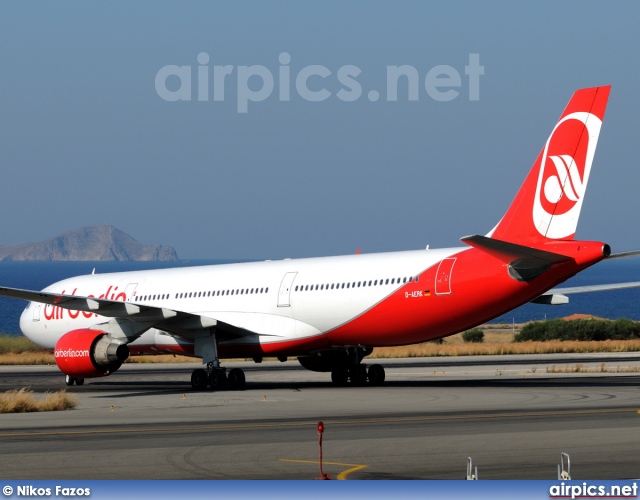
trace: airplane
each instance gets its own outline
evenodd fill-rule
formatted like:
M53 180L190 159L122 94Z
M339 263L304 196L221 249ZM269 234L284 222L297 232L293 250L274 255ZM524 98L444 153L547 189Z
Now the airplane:
M504 216L488 234L462 237L462 247L310 258L85 275L62 280L39 291L0 287L0 295L29 301L19 321L22 332L35 343L54 352L56 362L68 385L83 385L85 378L104 377L116 371L129 356L170 353L202 358L203 368L194 369L190 382L195 390L243 389L246 375L239 367L228 371L220 364L220 358L251 358L258 363L265 357L296 357L305 369L330 373L334 385L382 385L386 375L382 365L362 363L375 347L416 344L449 336L487 322L527 302L562 303L567 297L557 285L603 259L615 257L607 243L574 239L611 86L602 86L575 91ZM566 293L588 291L569 288Z

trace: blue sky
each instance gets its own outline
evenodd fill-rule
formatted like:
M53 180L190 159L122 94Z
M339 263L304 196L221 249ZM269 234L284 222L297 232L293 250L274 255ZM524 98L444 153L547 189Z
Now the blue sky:
M146 2L17 2L0 4L0 160L2 179L0 186L0 244L38 241L77 227L108 222L142 242L173 245L182 258L279 258L383 251L459 245L460 236L488 232L503 215L572 93L579 88L607 84L613 86L576 237L607 241L615 251L640 248L640 162L637 137L640 106L639 6L635 3L557 2L349 2L189 2ZM274 77L274 91L261 102L249 102L247 113L238 113L239 67L264 66ZM156 74L168 65L192 66L191 101L166 101L156 91ZM204 51L211 59L205 67L212 81L214 66L233 66L222 100L198 100L197 56ZM431 98L423 85L428 72L440 64L454 69L461 77L458 96L448 102ZM401 85L396 102L386 100L387 66L412 65L420 77L418 99L411 102ZM310 90L326 89L331 95L324 101L309 101L296 92L295 77L309 65L325 66L332 74L307 80ZM357 66L361 97L350 102L339 99L338 71L345 66ZM479 77L479 100L470 100L470 82L464 71L471 54L477 54L485 73ZM290 101L279 99L280 66L290 70ZM175 76L165 81L168 90L179 90L179 80ZM256 77L248 85L255 92L262 81ZM291 62L280 65L279 56L288 52ZM371 89L380 93L378 101L368 99Z

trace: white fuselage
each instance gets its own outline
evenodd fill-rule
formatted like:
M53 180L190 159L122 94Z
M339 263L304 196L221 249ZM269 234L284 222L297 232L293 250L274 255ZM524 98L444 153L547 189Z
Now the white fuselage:
M229 323L257 334L233 340L234 344L266 344L287 342L315 337L348 323L416 279L423 272L445 258L466 249L446 249L343 256L177 268L79 276L61 281L48 287L43 291L72 295L103 298L191 313ZM72 311L54 306L30 302L21 317L20 326L24 334L43 347L53 349L58 339L70 330L95 327L110 320L95 313ZM180 341L152 328L129 345L133 353L136 345L170 345Z

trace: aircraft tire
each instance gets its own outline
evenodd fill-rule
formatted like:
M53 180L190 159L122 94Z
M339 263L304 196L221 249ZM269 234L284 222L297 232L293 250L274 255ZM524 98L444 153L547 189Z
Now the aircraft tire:
M65 375L65 384L68 386L73 386L75 381L76 381L75 377L69 376L70 375Z
M229 371L227 378L227 382L229 390L243 390L245 386L246 378L245 380L245 375L242 369L238 368L234 368Z
M227 380L223 369L214 369L209 375L209 384L212 390L222 390L226 388L227 384Z
M349 369L349 378L352 385L357 386L361 386L365 384L367 380L367 373L365 365L357 365Z
M345 369L336 369L331 372L331 379L334 385L339 386L345 386L349 379L348 371Z
M385 379L385 372L384 367L378 364L373 364L375 365L370 366L368 370L367 376L370 384L374 386L379 386L383 384Z
M85 379L83 378L76 378L76 385L80 386L84 385Z
M193 389L198 390L206 390L208 383L208 379L206 371L203 369L197 369L192 372L191 382Z

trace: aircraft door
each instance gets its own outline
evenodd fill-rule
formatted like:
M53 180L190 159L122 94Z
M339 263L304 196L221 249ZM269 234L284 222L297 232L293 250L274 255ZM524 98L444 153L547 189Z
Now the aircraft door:
M436 274L435 285L435 291L436 295L452 294L451 281L451 277L453 268L456 258L446 258L441 261Z
M290 272L286 273L281 283L278 295L278 307L290 307L290 295L293 282L298 272Z
M137 287L138 283L129 283L125 289L125 293L126 299L124 299L128 302L132 302L135 296L135 291Z
M33 308L34 306L33 315L33 319L31 319L35 322L40 321L40 316L41 304L39 303L32 302Z

